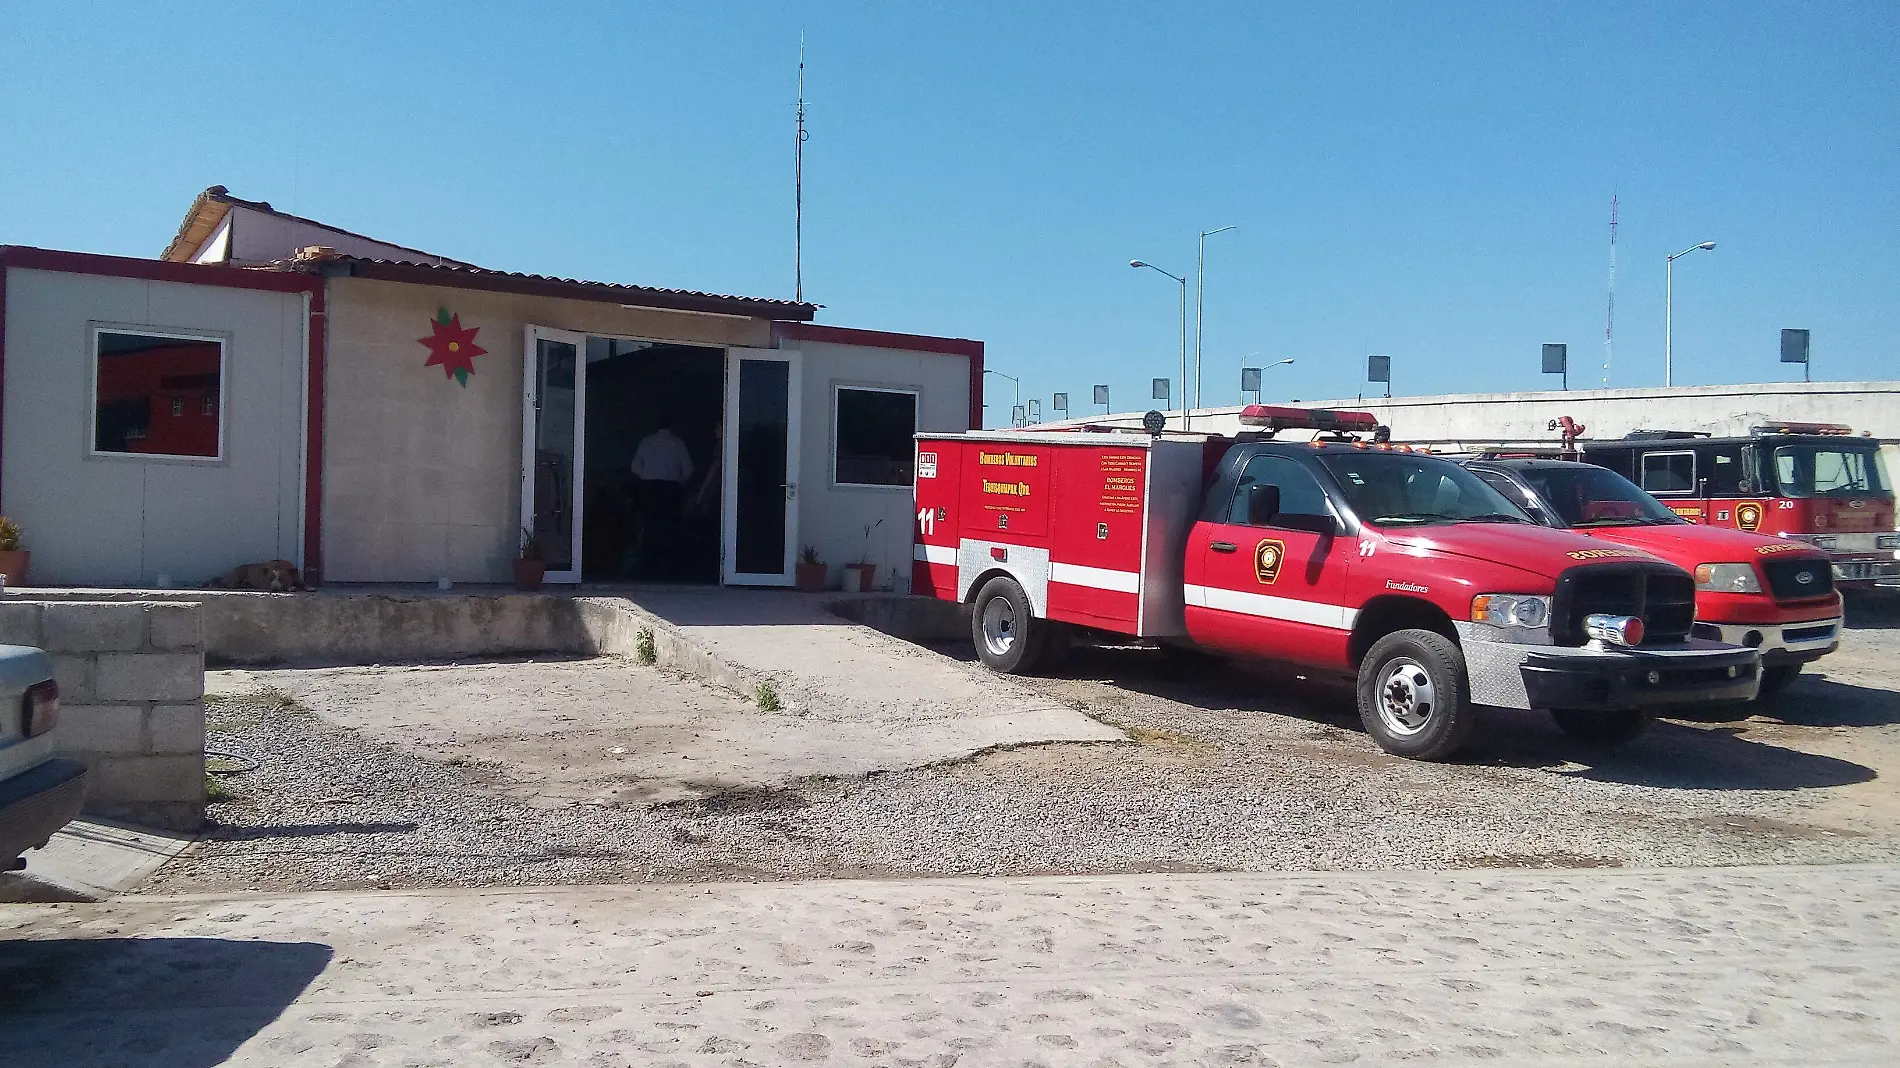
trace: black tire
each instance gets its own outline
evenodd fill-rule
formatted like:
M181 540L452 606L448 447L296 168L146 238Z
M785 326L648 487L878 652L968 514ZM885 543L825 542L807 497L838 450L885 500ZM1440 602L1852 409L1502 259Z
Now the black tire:
M1590 745L1612 747L1627 743L1645 731L1655 718L1649 713L1641 710L1591 711L1563 709L1551 709L1550 714L1560 729L1572 738Z
M1802 668L1802 664L1763 666L1758 696L1766 697L1781 693L1789 688L1796 680Z
M983 585L973 603L972 620L972 637L980 662L993 670L1008 674L1025 674L1033 671L1041 656L1048 628L1043 621L1034 618L1027 596L1014 579L999 575ZM990 617L988 627L993 633L986 633L986 617Z
M1458 644L1437 632L1412 629L1393 632L1375 642L1360 664L1357 689L1360 716L1368 734L1388 753L1421 760L1442 760L1456 753L1465 743L1475 723L1476 712L1467 699L1466 667Z

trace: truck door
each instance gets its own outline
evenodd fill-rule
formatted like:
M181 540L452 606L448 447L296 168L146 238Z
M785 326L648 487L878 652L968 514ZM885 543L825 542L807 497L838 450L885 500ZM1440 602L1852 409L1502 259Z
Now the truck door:
M1316 478L1300 461L1267 452L1249 459L1227 501L1212 503L1189 537L1186 565L1186 620L1189 634L1197 643L1230 652L1329 667L1345 665L1352 613L1347 607L1347 574L1353 554L1348 540L1339 537L1339 522ZM1279 490L1279 512L1267 520L1249 519L1249 502L1254 486L1274 486Z

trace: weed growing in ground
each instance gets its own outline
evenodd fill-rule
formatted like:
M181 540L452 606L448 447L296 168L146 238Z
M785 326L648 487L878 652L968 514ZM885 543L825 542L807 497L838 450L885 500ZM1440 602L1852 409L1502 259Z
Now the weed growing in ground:
M635 649L636 660L642 665L651 665L657 663L657 652L654 633L650 628L641 627L636 634Z
M216 803L230 800L234 795L228 790L217 776L206 773L204 780L205 793L207 802Z
M755 702L762 711L773 712L779 711L782 706L778 693L770 681L763 681L757 684L755 691Z

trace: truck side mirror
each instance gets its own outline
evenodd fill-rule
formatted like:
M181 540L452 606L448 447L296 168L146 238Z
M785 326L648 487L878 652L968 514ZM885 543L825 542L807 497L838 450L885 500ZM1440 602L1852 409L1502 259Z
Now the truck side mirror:
M1269 525L1280 513L1280 490L1277 485L1263 484L1254 484L1249 491L1247 513L1248 525L1261 526Z

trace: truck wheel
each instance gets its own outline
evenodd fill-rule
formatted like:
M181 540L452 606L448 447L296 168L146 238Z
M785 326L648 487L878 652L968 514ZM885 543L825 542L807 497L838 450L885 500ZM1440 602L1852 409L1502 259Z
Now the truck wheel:
M1565 709L1551 709L1550 714L1561 730L1574 739L1596 746L1620 746L1644 732L1653 720L1653 716L1641 710L1624 710L1599 712Z
M1473 727L1476 713L1466 699L1466 669L1458 644L1436 632L1413 629L1394 632L1379 639L1366 654L1359 669L1357 690L1359 711L1368 734L1388 753L1422 760L1445 759L1461 748Z
M981 589L974 602L972 616L973 639L980 661L994 671L1011 674L1024 674L1032 670L1039 658L1046 635L1042 621L1034 619L1025 593L1012 578L999 576L988 581Z
M1793 684L1800 672L1802 664L1763 667L1758 696L1766 697L1783 692Z

